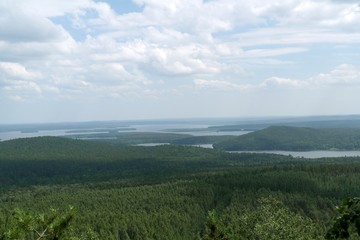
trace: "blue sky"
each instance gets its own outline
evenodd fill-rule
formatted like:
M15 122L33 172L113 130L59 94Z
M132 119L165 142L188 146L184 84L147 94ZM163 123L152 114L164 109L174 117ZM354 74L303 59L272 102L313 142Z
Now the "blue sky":
M46 122L175 118L275 116L333 115L338 114L360 114L360 44L360 7L357 1L311 0L210 0L132 0L102 1L84 0L60 1L56 0L1 0L0 8L0 123Z

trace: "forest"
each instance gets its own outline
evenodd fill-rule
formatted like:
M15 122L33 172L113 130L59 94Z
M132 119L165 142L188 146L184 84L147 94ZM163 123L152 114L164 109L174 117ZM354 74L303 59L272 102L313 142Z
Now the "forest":
M302 127L280 126L271 126L266 128L243 135L223 140L225 141L220 141L214 144L214 147L219 149L231 151L254 150L276 150L299 151L324 150L360 150L360 129L356 128L323 128L319 129Z
M36 232L42 232L47 218L60 223L70 221L60 239L324 239L338 214L334 208L345 198L357 196L360 191L360 157L309 159L271 154L237 153L229 153L219 150L177 145L167 145L152 147L119 146L102 142L87 141L56 137L37 137L0 142L0 239L36 239ZM28 222L28 230L24 232L16 230L20 220L23 225ZM350 237L357 239L356 228L350 228Z

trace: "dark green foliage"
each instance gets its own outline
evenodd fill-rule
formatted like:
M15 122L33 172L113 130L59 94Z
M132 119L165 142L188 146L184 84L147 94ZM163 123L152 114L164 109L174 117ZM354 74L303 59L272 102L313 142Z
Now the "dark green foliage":
M81 134L68 135L65 137L72 138L90 140L98 142L102 142L107 143L118 146L125 145L132 145L148 143L170 143L179 139L187 138L192 136L191 135L183 134L168 133L148 132L121 132L117 131L110 131L106 133Z
M294 127L315 128L319 129L328 128L336 129L343 128L341 129L350 128L360 128L360 121L359 116L332 116L322 117L305 117L299 118L275 119L251 120L236 124L232 125L214 126L209 127L209 129L220 131L240 131L245 130L254 131L266 128L272 126L283 126Z
M333 226L329 230L326 235L326 239L348 239L351 235L355 236L360 237L360 198L345 198L342 202L337 208L339 216L335 220Z
M196 147L191 148L182 146L165 145L154 147L138 147L132 146L122 147L112 146L108 144L88 141L57 137L37 137L33 138L26 138L0 142L0 160L46 160L87 161L106 162L139 159L154 159L152 158L171 160L179 160L180 156L184 161L198 159L205 160L207 156L212 158L219 156L219 151L204 149Z
M181 174L187 174L204 169L229 165L229 161L225 160L221 160L221 153L215 150L211 150L195 147L173 146L143 147L118 147L92 142L52 137L39 137L37 138L21 139L3 142L0 142L0 179L4 187L15 186L27 186L35 184L49 184L103 181L131 179L131 182L141 181L145 178L159 178L172 177Z
M205 224L205 228L201 239L204 240L225 240L229 239L226 233L226 231L224 227L217 217L215 210L211 210L213 211L209 211L208 214L207 219Z
M1 216L5 219L1 225L0 232L0 240L26 239L49 240L54 240L67 239L67 237L64 237L66 231L74 215L74 208L70 206L68 211L64 213L60 213L55 209L50 209L49 214L33 214L27 213L20 209L15 209L13 213L9 216Z
M25 138L1 142L0 143L0 160L47 160L45 161L54 160L93 160L106 159L108 153L114 152L114 148L108 145L78 140L69 139L58 137L35 137L33 138Z
M101 122L84 122L62 123L52 123L30 124L0 124L0 131L3 132L17 131L26 132L33 132L53 130L65 130L74 129L79 130L96 129L103 128L112 129L129 127L130 123L128 123L117 121L105 121Z
M229 227L227 228L231 230L231 239L239 239L280 240L286 240L290 239L294 240L323 239L320 233L316 228L314 222L308 217L303 216L288 209L283 203L272 196L265 197L261 197L258 201L257 207L253 208L249 207L240 212L235 203L231 203L226 209L223 214Z
M153 143L159 143L182 144L186 145L205 144L211 144L223 141L234 138L234 136L194 136L187 134L169 133L153 132L121 132L112 130L105 133L89 133L67 135L66 138L81 139L88 140L90 141L107 143L113 145L120 146L124 146L140 144Z
M284 234L290 231L299 235L319 237L324 236L334 213L333 206L339 199L357 194L360 190L360 158L351 158L308 160L270 154L233 154L211 149L179 146L137 147L117 147L105 144L68 139L44 137L4 142L0 142L0 226L5 226L6 219L10 216L9 209L21 208L26 212L43 212L51 206L61 210L71 203L77 211L65 233L64 239L155 239L194 239L207 235L237 239L248 236L273 236L280 232ZM214 209L219 217L209 215L208 230L203 231L208 211ZM246 226L257 229L257 232L246 232ZM305 225L304 232L296 227ZM285 221L289 224L280 224L277 220ZM213 229L212 225L221 226ZM268 199L271 195L275 200ZM216 230L213 235L211 229Z
M193 144L212 144L220 142L234 138L234 136L193 136L189 137L186 137L174 140L169 143L176 144L184 144L188 145Z
M232 151L257 150L279 150L300 151L323 150L360 150L360 129L318 129L294 127L282 126L273 126L265 129L243 135L221 142L215 143L213 147L220 149Z

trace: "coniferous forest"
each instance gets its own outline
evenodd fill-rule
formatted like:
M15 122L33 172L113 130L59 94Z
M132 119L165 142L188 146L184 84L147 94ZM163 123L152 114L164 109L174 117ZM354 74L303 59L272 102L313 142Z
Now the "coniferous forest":
M214 149L175 145L166 145L153 147L119 146L98 142L78 140L56 137L37 137L0 142L0 239L324 239L327 233L334 223L334 218L339 216L334 207L344 198L357 196L360 191L360 158L356 157L309 159L271 154L239 153L229 153ZM354 228L349 228L350 237L358 237ZM63 226L65 230L58 234L59 228L48 226Z
M360 0L60 0L0 0L0 240L317 240L360 239L360 109L357 105L360 101Z

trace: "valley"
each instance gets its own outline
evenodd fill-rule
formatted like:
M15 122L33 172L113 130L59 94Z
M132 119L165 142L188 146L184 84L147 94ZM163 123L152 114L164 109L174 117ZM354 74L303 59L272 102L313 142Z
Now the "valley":
M358 129L322 129L282 126L276 126L263 129L239 136L224 135L198 136L187 134L156 132L118 131L101 128L97 131L88 131L72 130L71 135L57 136L43 136L17 139L0 142L0 224L0 232L6 230L6 222L14 210L19 208L27 212L43 213L52 207L64 212L71 204L76 212L64 234L75 239L195 239L206 235L206 223L209 219L210 213L216 215L225 234L232 239L247 239L260 238L273 234L274 238L279 232L271 233L270 229L262 231L254 226L264 228L279 221L285 221L289 223L280 230L285 234L292 234L294 239L302 239L303 235L310 239L323 239L331 225L336 214L335 207L343 198L356 196L360 190L360 156L308 158L262 152L253 153L255 145L260 151L273 141L273 146L297 146L299 138L314 150L324 145L322 138L331 146L340 139L349 140L342 142L344 146L357 139ZM227 152L220 147L230 143L239 144L240 139L245 139L241 153ZM280 214L281 212L288 213L275 219L259 217L265 214ZM196 144L213 144L215 149L192 146ZM170 144L155 146L161 142L166 142ZM84 140L82 136L88 136L89 140ZM356 146L356 141L350 146Z

